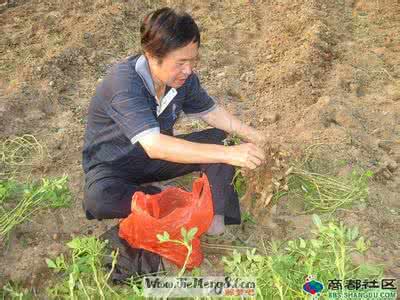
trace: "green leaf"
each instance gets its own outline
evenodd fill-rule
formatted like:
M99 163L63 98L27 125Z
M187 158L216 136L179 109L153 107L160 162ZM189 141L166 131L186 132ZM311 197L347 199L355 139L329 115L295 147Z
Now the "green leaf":
M195 235L197 233L198 229L197 227L194 227L190 229L187 235L188 240L191 241Z
M372 177L374 175L373 171L369 170L367 170L364 175L368 178Z
M165 240L164 241L164 236L160 234L157 234L156 236L159 241L160 242L164 242Z
M362 253L363 252L365 252L368 248L365 242L364 237L360 237L357 241L356 243L356 247L358 251Z
M312 216L313 223L319 228L323 227L322 226L322 223L320 217L318 215L314 214Z
M187 235L187 231L185 227L182 227L181 230L181 234L184 239L186 239Z
M168 232L164 231L163 236L164 240L167 241L170 239L170 236Z
M359 234L359 232L358 227L354 227L352 231L351 229L351 240L355 240Z
M72 249L79 249L80 247L80 240L78 239L73 239L73 240L67 243L67 246Z
M170 237L168 233L169 232L164 231L162 235L161 234L157 234L156 236L158 240L162 243L168 241L169 241Z
M50 259L46 258L45 260L47 264L48 267L52 269L57 269L57 265Z

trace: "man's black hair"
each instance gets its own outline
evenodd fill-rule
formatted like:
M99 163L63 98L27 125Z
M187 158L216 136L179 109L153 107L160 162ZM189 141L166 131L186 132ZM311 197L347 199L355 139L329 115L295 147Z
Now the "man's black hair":
M198 47L200 46L200 33L197 25L191 16L186 13L176 13L172 8L165 7L152 12L145 17L141 25L140 31L141 35L141 44L144 51L157 58L162 59L170 52L183 47L193 42L197 43Z

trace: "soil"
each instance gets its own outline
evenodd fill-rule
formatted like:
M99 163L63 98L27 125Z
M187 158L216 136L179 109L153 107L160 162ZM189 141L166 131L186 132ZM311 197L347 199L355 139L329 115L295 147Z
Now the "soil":
M249 0L193 1L174 0L164 1L110 1L96 0L78 1L0 1L0 139L27 134L33 134L47 150L47 155L40 158L40 163L25 167L19 177L37 178L68 174L74 199L72 208L43 211L15 230L9 244L0 246L0 286L12 280L39 291L47 286L52 275L45 264L45 258L52 258L66 251L66 242L75 236L100 235L116 221L87 221L82 209L83 174L81 166L81 154L87 107L97 83L111 65L122 58L140 52L139 29L141 19L151 10L167 5L184 9L193 15L202 30L201 62L197 71L208 92L230 111L246 122L264 131L273 145L290 149L293 157L301 157L310 152L316 170L345 175L355 166L374 171L375 175L370 185L368 204L356 204L352 209L340 210L334 216L349 226L358 226L362 234L371 241L371 248L363 258L366 262L384 264L385 276L400 279L400 140L400 1L339 0L253 1ZM256 216L261 225L241 226L243 236L251 244L263 239L285 239L307 236L312 225L311 216L302 214L287 197L271 208L268 213ZM221 259L209 253L204 269L222 270L214 266ZM192 120L182 119L180 129L191 128Z

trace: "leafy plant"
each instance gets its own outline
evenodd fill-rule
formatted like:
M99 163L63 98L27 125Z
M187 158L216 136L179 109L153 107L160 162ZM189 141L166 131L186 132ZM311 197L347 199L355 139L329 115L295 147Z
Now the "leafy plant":
M34 183L21 185L22 194L21 197L15 206L10 208L1 205L0 215L0 239L7 239L11 231L18 225L22 223L38 210L45 208L55 208L66 207L70 204L71 196L67 185L68 179L67 175L62 177L57 179L42 179L42 183ZM10 183L2 186L1 193L3 196L2 204L10 195L14 190L13 187L18 187L12 183Z
M187 231L185 227L181 227L181 233L183 240L180 240L170 239L168 232L164 232L163 235L157 233L157 237L161 244L162 243L167 242L171 242L177 244L183 245L188 250L184 264L177 277L181 277L184 273L186 269L186 266L189 260L192 253L192 242L191 242L198 230L198 228L194 227Z
M226 272L236 277L255 277L257 281L257 293L260 299L308 299L302 291L302 285L307 275L315 275L318 281L326 283L330 280L337 279L344 280L353 278L377 278L382 275L382 269L376 266L364 265L356 267L352 264L349 254L353 252L365 252L368 246L363 237L359 237L358 229L348 229L342 224L331 222L324 226L318 216L314 214L313 219L316 229L312 231L314 238L307 241L301 238L280 244L276 242L271 243L269 249L265 249L265 254L258 253L256 249L248 250L244 255L235 250L232 256L223 258Z
M55 270L55 272L59 273L63 271L67 270L67 265L63 254L59 255L61 256L56 257L56 258L54 261L50 259L46 258L46 262L48 267Z
M13 208L5 208L3 204L2 208L0 212L0 239L6 239L14 227L22 223L38 210L45 208L56 208L65 207L69 205L71 197L67 184L68 179L67 175L57 179L42 179L42 183L34 183L22 185L22 197ZM1 191L3 197L2 199L2 203L7 199L14 190L11 188L17 186L12 184L7 185L3 185Z
M256 220L254 218L252 214L246 211L245 210L242 214L242 221L243 223L247 223L255 225L256 224Z
M19 184L14 180L0 180L0 211L2 211L5 209L4 206L5 204L15 197L18 191L21 190L21 185Z
M177 278L182 277L182 276L186 270L186 267L192 253L192 241L194 237L198 230L198 228L194 227L187 231L185 227L181 227L181 233L183 240L178 240L172 239L171 240L168 232L164 231L163 235L157 233L157 237L161 244L162 243L167 242L171 242L176 244L183 245L187 250L187 254L183 265L180 271L177 276ZM167 299L171 294L174 288L172 287L168 292L165 298Z
M0 289L0 299L14 299L23 300L34 299L34 297L29 289L23 287L19 284L10 281Z
M224 145L227 146L233 145L237 145L241 143L241 140L239 136L235 134L232 134L230 135L226 138L223 140Z
M240 199L246 192L247 186L246 182L246 178L243 175L241 171L241 169L236 169L232 182L233 186L239 197Z
M127 286L112 287L108 282L115 265L118 252L112 252L112 268L108 273L103 266L103 258L105 254L106 241L101 241L93 237L74 238L67 244L72 253L68 262L62 254L54 260L46 259L49 268L53 269L61 276L62 280L53 287L48 289L49 296L56 298L81 299L85 298L90 299L98 298L103 299L118 299L132 295L141 295L141 287L133 277L127 282Z

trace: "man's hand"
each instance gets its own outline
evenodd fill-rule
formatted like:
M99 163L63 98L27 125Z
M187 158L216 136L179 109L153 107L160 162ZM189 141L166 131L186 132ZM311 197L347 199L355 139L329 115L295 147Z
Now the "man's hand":
M248 131L252 134L248 136L247 135L248 140L254 144L262 148L262 147L266 145L268 141L268 134L265 132L253 129Z
M222 106L216 106L218 107L202 117L205 122L213 127L221 129L227 132L236 134L247 141L260 147L264 146L268 140L268 136L265 132L257 130L254 128L242 122L234 116L227 112Z
M262 164L265 160L265 156L262 149L251 143L245 143L247 144L242 144L234 146L227 147L229 152L229 155L227 159L227 163L235 166L244 167L251 169L254 169Z

